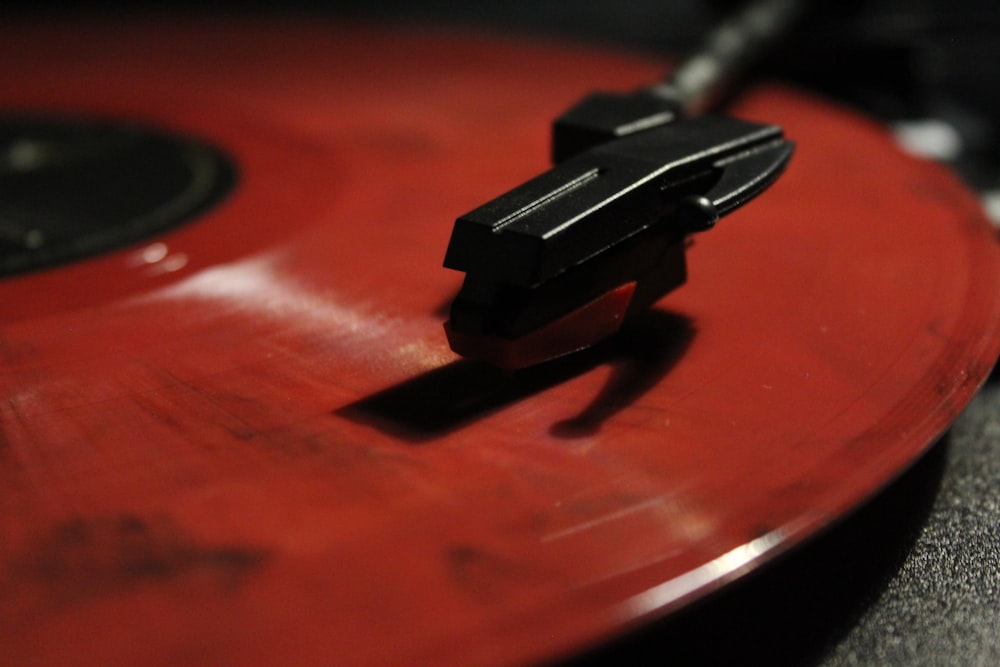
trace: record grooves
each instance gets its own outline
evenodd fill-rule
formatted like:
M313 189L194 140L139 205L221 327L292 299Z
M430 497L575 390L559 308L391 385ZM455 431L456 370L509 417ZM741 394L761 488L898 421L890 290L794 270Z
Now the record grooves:
M612 341L524 376L505 377L452 354L443 335L440 308L456 294L461 277L440 267L453 218L545 168L548 121L588 89L635 86L656 76L660 64L627 55L474 35L316 22L195 20L171 22L23 24L3 28L0 108L130 121L208 142L233 160L240 184L193 220L145 241L88 259L0 280L0 425L0 646L15 664L391 664L511 664L561 658L670 613L813 537L899 475L948 427L987 376L1000 348L1000 260L996 238L973 197L941 167L901 155L882 127L831 104L778 86L756 86L734 109L742 117L780 123L799 146L794 165L765 198L734 214L688 251L689 283Z

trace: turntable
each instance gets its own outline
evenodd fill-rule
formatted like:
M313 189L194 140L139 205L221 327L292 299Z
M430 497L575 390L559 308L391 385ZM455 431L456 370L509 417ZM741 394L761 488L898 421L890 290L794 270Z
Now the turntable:
M883 124L834 101L777 80L755 80L726 109L735 117L781 126L798 148L788 171L752 204L735 211L686 248L688 281L594 347L509 374L453 353L441 327L463 276L440 267L455 218L548 169L548 123L591 89L631 90L663 75L658 57L544 38L348 17L201 15L21 19L2 28L4 278L0 282L0 424L0 656L12 664L507 664L634 659L653 654L695 664L748 661L908 662L930 642L958 661L996 654L996 468L996 387L987 380L1000 349L1000 246L977 196L945 166L906 154ZM962 649L944 636L961 628L971 637ZM906 626L946 628L915 639Z

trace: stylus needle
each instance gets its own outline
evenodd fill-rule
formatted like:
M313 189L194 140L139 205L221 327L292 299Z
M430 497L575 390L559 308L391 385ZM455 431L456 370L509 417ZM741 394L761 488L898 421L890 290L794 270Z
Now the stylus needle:
M596 93L587 97L556 120L553 129L554 168L461 217L455 222L444 265L467 274L445 327L452 349L463 356L485 360L510 371L589 347L616 332L627 318L645 309L686 280L685 249L688 235L711 228L719 218L761 194L782 172L794 151L780 127L719 116L686 117L690 111L700 109L732 75L741 54L759 51L790 22L797 4L786 0L767 0L753 4L710 34L702 50L682 64L671 81L629 93Z

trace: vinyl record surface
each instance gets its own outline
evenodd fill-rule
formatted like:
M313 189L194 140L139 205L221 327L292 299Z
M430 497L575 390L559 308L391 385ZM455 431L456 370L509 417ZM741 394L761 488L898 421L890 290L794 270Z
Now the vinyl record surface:
M1000 348L1000 252L975 200L942 168L901 155L881 127L829 104L776 86L753 89L732 113L782 125L799 146L789 172L765 195L698 239L689 252L689 283L612 342L513 378L452 355L440 326L461 277L439 267L454 218L546 168L548 122L593 88L626 89L660 76L660 65L638 58L524 41L353 25L201 20L188 22L17 24L3 28L0 106L12 117L123 123L197 142L232 167L231 181L207 199L194 217L120 249L0 280L0 647L11 664L509 664L565 656L695 600L824 529L905 469L955 418L991 369ZM4 173L46 166L44 145L28 151L13 138Z

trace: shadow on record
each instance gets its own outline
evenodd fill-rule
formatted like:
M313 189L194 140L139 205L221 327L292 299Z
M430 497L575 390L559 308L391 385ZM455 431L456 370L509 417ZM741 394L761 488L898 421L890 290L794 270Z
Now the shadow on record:
M681 358L694 336L695 330L688 317L653 309L642 315L612 338L594 347L508 375L483 362L460 360L430 371L334 411L335 415L368 425L414 444L427 442L603 365L612 365L613 372L602 390L585 405L579 414L553 425L551 432L555 437L566 438L582 437L596 432L605 421L630 405L657 384Z

